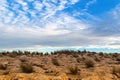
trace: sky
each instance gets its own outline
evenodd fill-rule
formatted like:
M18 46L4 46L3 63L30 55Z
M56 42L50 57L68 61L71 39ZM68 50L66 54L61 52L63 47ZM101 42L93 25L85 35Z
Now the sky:
M120 52L119 47L120 49L120 0L0 0L0 50L12 50L16 49L33 50L37 50L41 49L44 50L48 49L48 48L53 50L58 49L68 49L75 48L73 49L85 48L83 49L88 48L96 51L99 50L109 51L109 50L113 51Z

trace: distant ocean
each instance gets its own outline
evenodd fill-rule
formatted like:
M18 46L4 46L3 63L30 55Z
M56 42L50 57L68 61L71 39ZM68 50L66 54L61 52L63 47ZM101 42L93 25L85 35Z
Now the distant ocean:
M47 51L49 53L54 51L63 50L78 50L83 51L84 50L92 52L98 52L111 53L120 53L120 48L40 48L34 49L36 48L32 49L18 49L4 50L0 50L0 52L7 51L18 51L19 50L24 51L28 51L35 52L33 51L37 52L35 51L40 52L46 53Z

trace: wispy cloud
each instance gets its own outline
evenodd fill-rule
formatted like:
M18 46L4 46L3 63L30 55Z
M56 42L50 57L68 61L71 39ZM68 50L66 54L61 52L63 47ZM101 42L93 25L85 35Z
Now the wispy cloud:
M91 0L87 2L85 6L84 11L87 11L91 5L97 2L97 0Z
M26 1L26 2L22 0L13 0L15 1L11 1L8 3L7 1L3 3L3 9L4 7L3 11L1 10L0 14L2 15L2 19L0 16L2 26L0 26L1 34L0 36L1 40L0 44L5 46L0 46L3 47L8 47L23 46L44 45L55 46L60 46L60 42L61 43L62 43L61 45L63 45L65 41L71 39L69 35L70 34L77 32L75 31L79 31L82 33L83 30L89 27L86 23L81 20L75 18L67 14L68 13L60 12L60 11L66 8L70 5L74 5L79 0L68 1L70 0L63 1L65 0L60 0L60 2L58 3L53 0L54 1L47 1L45 0L41 2L39 1ZM68 38L60 39L62 36L66 36L65 35L69 36ZM54 38L60 38L55 40L54 39ZM6 45L6 43L9 39L9 41ZM33 7L30 6L31 3ZM10 14L7 15L7 12L8 13ZM4 6L4 5L8 5L6 6ZM61 13L56 13L59 12ZM4 12L5 14L3 14ZM6 15L8 16L5 16Z
M119 36L120 34L119 35L120 29L119 30L120 22L119 24L120 20L120 9L119 11L120 7L120 4L116 5L116 7L112 9L102 16L105 16L103 17L107 19L104 19L98 23L97 22L95 26L97 26L93 28L93 33L95 30L95 35L100 36L107 36L105 37L110 36Z
M64 10L74 5L81 0L41 0L43 1L37 0L4 0L0 2L0 48L17 48L24 47L28 48L28 47L32 48L41 47L71 47L75 46L84 47L99 47L104 45L104 47L108 47L115 48L115 46L120 47L117 43L118 43L120 38L119 35L120 28L119 30L120 22L119 24L120 18L120 6L118 5L106 14L104 14L104 16L108 15L107 18L109 19L102 19L105 17L97 17L87 12L87 11L91 5L97 2L97 0L91 0L86 3L85 8L85 9L80 11L74 10L72 11L73 15L69 15L70 11L66 12Z

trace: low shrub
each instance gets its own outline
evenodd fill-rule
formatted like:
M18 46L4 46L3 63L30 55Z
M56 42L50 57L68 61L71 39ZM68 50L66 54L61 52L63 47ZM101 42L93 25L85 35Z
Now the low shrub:
M30 73L34 72L32 65L29 63L21 63L20 68L21 66L22 72L26 73Z
M53 64L57 66L61 66L60 65L57 59L55 58L53 58L52 61Z
M94 59L96 62L100 62L102 60L97 56L95 56Z
M87 68L94 67L95 63L93 59L88 59L86 60L85 61L85 65Z
M7 64L4 64L0 63L0 69L2 70L6 70L7 68Z
M116 59L116 61L120 61L120 56L117 56Z
M69 67L69 70L70 74L75 75L79 73L79 70L77 66L72 66L74 67Z

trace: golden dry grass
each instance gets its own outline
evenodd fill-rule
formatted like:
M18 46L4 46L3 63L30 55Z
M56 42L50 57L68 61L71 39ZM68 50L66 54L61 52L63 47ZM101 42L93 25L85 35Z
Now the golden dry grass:
M27 51L25 52L13 52L11 53L9 52L5 53L7 52L0 53L0 80L38 80L42 79L47 80L120 80L120 60L119 58L120 54L110 54L100 53L90 52L74 51L70 51L67 50L63 51L59 51L53 52L50 54L46 53L46 54L36 52L32 52L32 53Z

